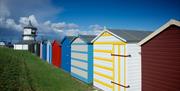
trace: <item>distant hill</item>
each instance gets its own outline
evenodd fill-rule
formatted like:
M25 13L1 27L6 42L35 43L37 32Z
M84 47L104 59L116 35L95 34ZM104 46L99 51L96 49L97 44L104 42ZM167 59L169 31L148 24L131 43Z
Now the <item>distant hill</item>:
M56 68L48 63L43 61L39 58L32 54L26 51L16 51L12 49L5 48L1 48L0 46L0 90L3 91L91 91L93 90L91 85L84 84L84 83L79 81L74 78L73 78L68 74L63 71L59 68Z

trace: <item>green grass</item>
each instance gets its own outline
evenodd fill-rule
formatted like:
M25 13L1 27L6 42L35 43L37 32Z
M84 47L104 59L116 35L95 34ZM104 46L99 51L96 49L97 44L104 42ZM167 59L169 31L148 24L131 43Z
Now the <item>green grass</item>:
M44 62L39 58L32 54L26 51L16 51L12 49L5 48L1 48L0 46L0 90L3 91L89 91L93 90L92 86L79 81L72 77L67 73L66 73L59 68L55 68L55 67L51 65L46 62Z

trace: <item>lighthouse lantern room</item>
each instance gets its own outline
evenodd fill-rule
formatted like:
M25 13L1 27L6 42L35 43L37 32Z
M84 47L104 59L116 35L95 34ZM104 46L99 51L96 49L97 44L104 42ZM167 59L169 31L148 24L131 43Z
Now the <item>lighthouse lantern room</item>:
M37 35L36 36L37 28L32 25L31 21L30 20L28 25L24 27L23 35L22 36L24 41L29 41L27 40L35 41L35 38Z

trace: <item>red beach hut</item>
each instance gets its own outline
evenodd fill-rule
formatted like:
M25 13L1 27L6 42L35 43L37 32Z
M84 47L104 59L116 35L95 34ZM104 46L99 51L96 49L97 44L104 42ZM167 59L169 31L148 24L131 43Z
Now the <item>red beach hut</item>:
M61 45L59 41L55 40L54 40L52 44L52 64L57 67L60 67L61 65L61 54L62 56L61 51Z

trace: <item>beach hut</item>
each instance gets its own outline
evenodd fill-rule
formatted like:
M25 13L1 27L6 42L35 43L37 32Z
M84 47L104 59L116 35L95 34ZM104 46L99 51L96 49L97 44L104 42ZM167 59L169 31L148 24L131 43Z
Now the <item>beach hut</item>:
M40 42L36 42L34 46L34 49L35 55L40 56Z
M65 70L66 72L70 72L71 57L71 45L72 41L77 37L74 36L65 36L61 43L62 47L62 61L61 68Z
M46 42L48 41L42 41L41 44L41 58L45 61L46 61L47 55L47 43Z
M165 24L151 34L141 41L140 40L139 45L141 45L141 50L142 50L141 54L142 58L142 91L154 91L152 90L161 91L179 91L180 89L179 85L180 83L180 21L172 20L171 20Z
M46 59L49 64L53 63L52 62L52 46L51 41L47 41L47 57L46 55L47 58Z
M140 46L137 45L138 42L151 33L152 32L142 31L129 30L109 29L105 29L95 38L92 40L93 46L94 59L93 68L93 85L96 87L105 91L141 91L141 57L140 53L141 51Z
M35 43L31 43L33 44L29 44L28 47L28 51L32 53L36 53L35 52L34 48L35 49L34 47Z
M61 48L61 41L54 40L52 44L52 64L57 67L59 67L57 68L61 67L61 55L62 57Z
M93 46L91 42L95 37L94 35L79 35L79 37L74 40L71 45L71 75L76 78L87 83L92 83L93 73Z
M40 57L42 60L42 40L40 43Z

